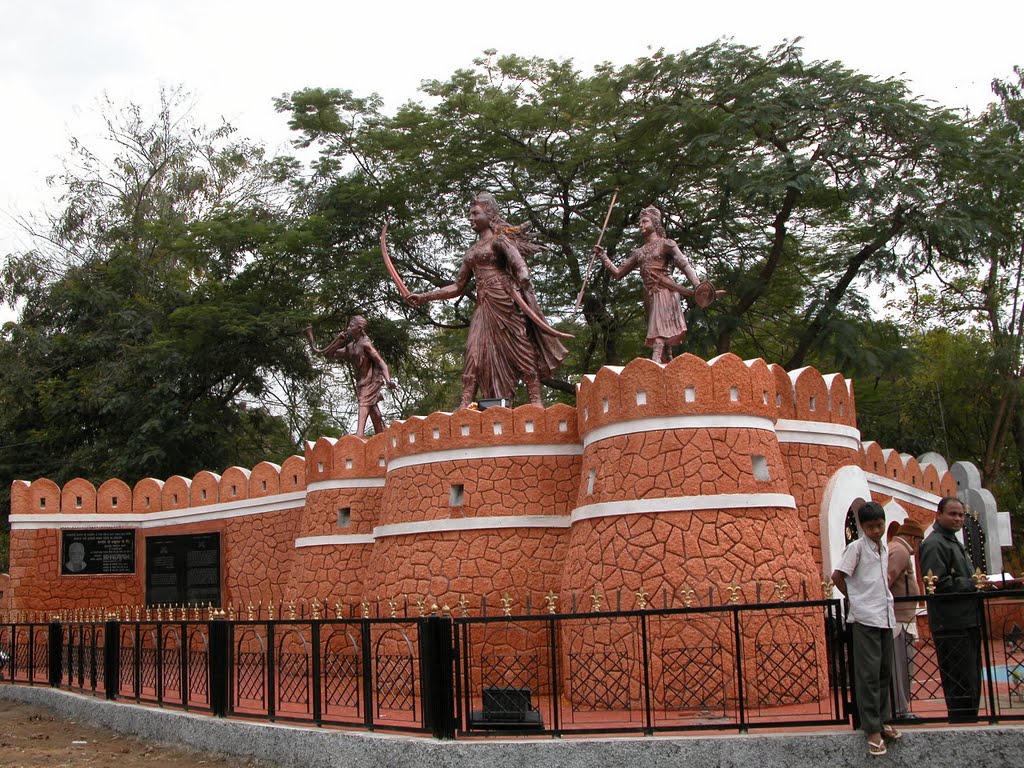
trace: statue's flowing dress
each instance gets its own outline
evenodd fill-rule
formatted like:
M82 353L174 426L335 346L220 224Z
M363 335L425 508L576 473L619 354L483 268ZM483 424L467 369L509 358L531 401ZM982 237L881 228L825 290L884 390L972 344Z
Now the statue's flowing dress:
M531 291L522 291L516 287L509 270L507 260L522 258L512 241L503 234L492 239L475 243L464 256L462 271L472 271L476 285L476 306L470 325L463 371L463 380L476 380L478 398L512 398L524 373L535 369L541 379L551 375L567 354L567 350L556 338L542 332L524 315L513 298L513 292L519 290L524 300L539 317L544 318Z

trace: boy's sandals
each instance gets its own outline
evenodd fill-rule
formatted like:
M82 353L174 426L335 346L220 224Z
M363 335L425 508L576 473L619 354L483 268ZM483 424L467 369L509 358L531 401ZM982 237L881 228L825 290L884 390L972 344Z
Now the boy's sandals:
M882 756L888 753L884 740L880 739L876 742L868 740L868 754L871 756Z
M883 737L894 741L902 738L903 734L893 726L889 725L884 725L881 732Z

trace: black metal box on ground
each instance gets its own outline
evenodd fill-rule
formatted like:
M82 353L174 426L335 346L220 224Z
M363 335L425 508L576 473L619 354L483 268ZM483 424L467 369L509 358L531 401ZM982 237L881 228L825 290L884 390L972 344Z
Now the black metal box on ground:
M532 693L529 687L485 687L482 693L483 710L473 710L470 719L470 726L486 729L537 729L543 727L540 713L532 708Z

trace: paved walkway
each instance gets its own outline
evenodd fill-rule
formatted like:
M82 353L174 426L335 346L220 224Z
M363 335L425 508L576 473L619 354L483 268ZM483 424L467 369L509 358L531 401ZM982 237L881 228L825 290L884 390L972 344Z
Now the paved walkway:
M514 739L440 742L428 738L385 735L238 721L107 701L53 689L0 684L0 698L44 706L67 718L84 720L145 739L231 755L259 757L281 765L308 768L525 768L683 768L843 768L847 766L904 766L911 768L962 768L966 763L977 768L1018 768L1024 764L1024 725L1011 725L904 729L904 739L890 745L889 755L881 758L867 756L863 735L847 730L790 732L783 734L700 735L629 738Z

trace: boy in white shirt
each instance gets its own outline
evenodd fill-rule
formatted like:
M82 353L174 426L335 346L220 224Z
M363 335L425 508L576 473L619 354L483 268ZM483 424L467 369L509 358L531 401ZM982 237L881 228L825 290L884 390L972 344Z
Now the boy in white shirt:
M857 511L863 536L848 545L831 577L835 585L849 600L847 622L851 627L854 670L854 687L862 728L867 738L869 755L878 756L886 754L885 738L898 739L903 734L884 722L891 717L889 695L893 655L893 629L896 625L892 597L888 585L888 552L884 539L886 529L884 509L875 502L867 502Z

